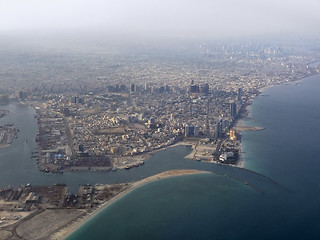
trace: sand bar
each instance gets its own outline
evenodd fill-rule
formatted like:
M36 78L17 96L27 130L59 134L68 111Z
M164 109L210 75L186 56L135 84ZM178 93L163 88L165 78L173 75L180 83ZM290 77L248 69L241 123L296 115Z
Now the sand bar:
M266 129L262 127L252 126L237 126L233 128L235 129L235 130L239 132L243 132L254 131L260 131Z

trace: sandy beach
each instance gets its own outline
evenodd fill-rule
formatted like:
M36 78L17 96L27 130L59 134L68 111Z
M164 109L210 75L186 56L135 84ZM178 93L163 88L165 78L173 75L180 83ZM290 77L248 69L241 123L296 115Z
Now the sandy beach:
M84 216L77 219L66 227L62 228L51 237L52 240L62 240L66 238L88 221L94 217L106 208L130 192L139 187L146 184L162 179L178 176L194 174L210 174L212 173L207 171L191 170L170 170L144 179L130 184L130 187L120 193L114 197L100 205L99 207L92 212L87 214Z

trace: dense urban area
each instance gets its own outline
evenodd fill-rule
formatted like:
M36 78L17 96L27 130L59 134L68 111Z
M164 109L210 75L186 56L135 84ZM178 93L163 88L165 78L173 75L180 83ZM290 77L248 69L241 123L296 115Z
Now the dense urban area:
M14 103L32 106L36 110L34 115L39 127L36 137L38 148L33 157L41 171L59 173L70 171L115 171L139 166L156 151L177 144L191 145L194 151L187 157L195 160L223 164L238 164L241 153L240 131L244 129L236 123L240 118L247 117L248 107L264 87L282 83L299 84L296 80L319 73L319 50L314 42L304 45L294 42L279 42L250 41L222 43L222 42L205 42L182 45L167 45L155 48L141 45L116 49L100 46L89 50L75 47L62 51L31 48L24 51L9 49L1 50L0 61L0 104ZM46 209L56 208L61 209L91 209L112 196L128 188L129 184L86 186L81 186L77 195L69 194L66 185L57 184L49 187L40 187L28 185L19 188L7 187L0 190L0 210L9 213L0 219L0 225L7 225L21 219L31 218L30 212L39 214ZM0 147L7 147L19 134L19 130L9 123L0 127ZM17 235L24 235L21 225L14 230ZM9 113L0 107L0 118ZM74 212L74 218L81 216L84 212ZM250 130L259 130L262 128L254 127Z

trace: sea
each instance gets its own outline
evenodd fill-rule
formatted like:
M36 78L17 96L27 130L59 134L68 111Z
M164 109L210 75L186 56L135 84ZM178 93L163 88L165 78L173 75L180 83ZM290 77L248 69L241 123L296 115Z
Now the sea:
M157 153L141 167L111 172L73 172L61 174L49 174L39 171L36 163L32 156L37 150L35 139L37 127L34 109L25 105L11 104L0 108L10 110L8 116L0 119L0 124L11 123L20 130L18 137L9 148L0 149L0 187L19 186L29 183L33 185L48 185L56 183L66 183L69 187L69 191L76 193L79 184L112 183L136 181L170 169L192 169L205 170L212 173L174 177L153 182L137 188L100 212L67 238L68 240L97 239L131 239L258 239L320 239L320 150L319 146L320 142L320 76L312 76L297 82L279 85L264 89L263 93L256 97L251 107L250 116L244 121L244 125L264 127L264 131L242 132L242 149L245 169L194 161L184 158L191 150L190 146L173 147Z
M250 118L245 121L245 125L265 127L263 131L248 132L242 133L242 150L245 163L244 167L262 174L268 177L277 184L268 187L267 191L262 194L251 187L235 178L216 174L204 174L176 177L147 184L133 191L114 203L90 220L69 237L68 240L97 239L132 239L185 239L259 239L320 239L320 106L320 76L312 76L297 82L279 85L265 89L262 94L256 97L251 107ZM279 190L280 184L283 190Z

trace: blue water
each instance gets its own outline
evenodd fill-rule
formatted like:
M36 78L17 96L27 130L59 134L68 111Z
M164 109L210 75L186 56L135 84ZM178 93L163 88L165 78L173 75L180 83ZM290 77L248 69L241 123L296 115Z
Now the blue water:
M263 181L252 175L250 181L266 191L263 195L249 186L229 177L213 174L186 176L162 180L140 187L113 204L74 233L68 240L77 239L226 239L320 239L320 178L319 174L320 164L320 104L320 76L315 76L303 80L300 84L282 85L269 88L265 90L263 95L257 97L252 106L250 120L245 124L264 127L263 131L249 132L242 134L242 141L246 168L265 174L288 188L292 192L280 191L278 186ZM239 175L228 168L228 173Z

